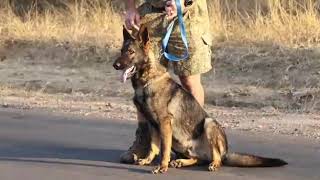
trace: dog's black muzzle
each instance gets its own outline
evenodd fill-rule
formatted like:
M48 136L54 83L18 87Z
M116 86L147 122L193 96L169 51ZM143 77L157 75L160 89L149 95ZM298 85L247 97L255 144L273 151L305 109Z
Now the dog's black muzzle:
M114 69L119 70L123 69L121 67L121 63L117 62L116 61L113 65Z

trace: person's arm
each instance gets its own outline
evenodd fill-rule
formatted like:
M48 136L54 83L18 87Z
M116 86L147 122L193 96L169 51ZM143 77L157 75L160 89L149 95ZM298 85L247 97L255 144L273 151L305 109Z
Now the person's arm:
M127 0L126 3L126 8L127 10L131 9L135 9L135 0Z
M131 30L134 29L139 30L140 26L140 16L135 6L135 0L127 0L126 3L126 12L125 23L127 28Z

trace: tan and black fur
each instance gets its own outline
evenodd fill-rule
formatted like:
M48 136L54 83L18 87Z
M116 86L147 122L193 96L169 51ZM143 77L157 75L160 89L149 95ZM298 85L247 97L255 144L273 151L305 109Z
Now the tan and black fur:
M148 156L135 162L140 165L147 165L151 163L155 157L161 152L161 161L159 166L153 170L153 173L163 173L167 171L169 165L176 168L193 165L205 161L210 163L208 169L213 172L223 165L242 167L265 167L282 166L287 164L285 161L278 159L265 158L256 156L228 152L228 142L224 131L217 121L209 116L191 94L184 89L170 77L165 68L160 65L150 49L149 37L147 28L141 28L141 31L137 37L132 37L124 27L124 41L120 56L114 63L115 70L123 70L129 66L135 65L137 69L136 73L131 77L132 85L135 91L135 95L133 100L138 110L149 124L151 131L151 147ZM177 159L170 162L170 153L171 149L180 155L185 159Z

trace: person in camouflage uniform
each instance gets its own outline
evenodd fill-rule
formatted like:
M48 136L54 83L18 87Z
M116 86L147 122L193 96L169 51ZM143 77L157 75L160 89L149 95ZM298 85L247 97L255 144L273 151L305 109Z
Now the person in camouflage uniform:
M170 37L168 47L168 52L175 55L182 55L185 49L181 37L177 17L177 8L174 0L127 0L126 5L127 12L125 21L126 27L130 30L134 29L138 30L142 19L153 16L158 17L162 17L160 21L151 21L152 28L149 30L154 52L162 64L169 67L173 67L173 71L179 78L183 87L189 91L203 107L204 101L204 91L201 82L201 74L208 72L212 68L211 63L211 45L212 39L210 35L210 25L206 0L193 0L192 6L183 7L184 15L184 21L186 29L189 48L189 57L185 60L177 62L171 62L171 66L161 53L161 43L162 39L165 35L168 23L176 20L173 31ZM120 161L123 163L134 163L139 159L145 157L150 147L150 136L147 123L138 112L138 128L136 131L136 138L129 150L124 153L120 156ZM165 12L167 16L160 16ZM181 0L181 4L184 5L184 0Z

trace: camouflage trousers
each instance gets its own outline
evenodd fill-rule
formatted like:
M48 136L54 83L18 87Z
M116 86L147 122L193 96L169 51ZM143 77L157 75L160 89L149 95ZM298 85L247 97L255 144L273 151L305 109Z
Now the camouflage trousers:
M142 18L142 23L147 22L154 53L160 61L160 63L167 67L172 67L175 74L179 76L187 76L205 73L209 71L212 67L211 62L211 53L212 39L211 37L207 5L202 3L194 3L184 15L184 21L186 28L190 57L185 60L177 62L169 62L162 56L161 51L162 47L161 42L163 37L165 36L167 27L170 22L167 21L163 12L163 9L159 8L155 8L149 3L145 3L138 7L138 10ZM185 52L185 48L181 38L178 21L176 17L173 21L175 21L173 31L169 40L168 49L169 53L180 56Z

